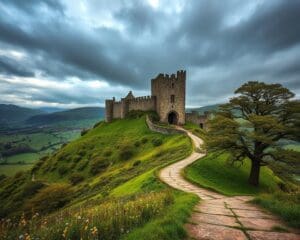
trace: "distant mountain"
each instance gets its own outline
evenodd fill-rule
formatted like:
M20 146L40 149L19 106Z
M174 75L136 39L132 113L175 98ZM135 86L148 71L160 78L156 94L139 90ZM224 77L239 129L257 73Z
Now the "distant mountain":
M66 121L72 121L88 119L103 119L104 117L104 112L105 112L104 108L98 107L85 107L81 108L72 109L64 111L63 111L45 114L44 114L33 116L26 120L26 123L29 124L36 125L36 124L40 125L44 125L56 123Z
M222 104L213 104L215 105L210 105L197 108L189 108L188 107L187 112L196 111L200 113L201 114L202 114L206 111L214 111L218 110L218 107Z
M18 106L10 104L0 104L0 123L3 124L9 124L19 122L21 122L35 115L45 113L41 110L37 109L32 109Z
M40 110L46 113L52 113L56 112L65 111L69 109L64 109L56 107L42 107L38 109L40 109Z

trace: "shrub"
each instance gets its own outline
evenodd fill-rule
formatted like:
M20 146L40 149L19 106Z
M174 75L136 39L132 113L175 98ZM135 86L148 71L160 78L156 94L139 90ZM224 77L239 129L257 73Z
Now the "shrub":
M112 151L111 150L108 150L104 151L103 155L106 157L108 157L112 155Z
M133 166L137 166L141 164L141 160L136 160L133 164Z
M132 110L130 111L126 114L126 118L133 119L141 118L145 113L144 111L138 110Z
M46 185L42 182L38 181L31 182L33 181L29 182L25 185L23 189L22 196L26 198L27 197L31 197L36 194L39 190L43 188Z
M100 122L95 123L93 127L94 128L98 127L99 125L103 123L103 121L98 121Z
M81 156L80 155L77 155L73 156L73 162L77 163L78 162L81 160Z
M88 133L89 129L82 129L81 132L81 136L83 136Z
M0 174L0 182L5 179L8 177L4 174Z
M62 207L71 200L72 194L73 193L69 185L65 184L54 184L44 188L40 191L31 199L25 205L25 211L30 212L33 210L36 212L41 213L49 213L54 211Z
M136 141L134 144L135 147L139 147L141 145L140 141Z
M129 160L133 155L133 151L129 148L131 147L126 147L122 148L119 154L120 159L124 161Z
M156 113L158 112L153 111L151 112L149 112L148 115L151 121L154 122L159 122L160 118L158 114Z
M81 148L78 152L78 153L80 156L84 156L86 154L86 150L82 149Z
M90 172L93 175L95 175L99 173L104 171L110 164L108 160L104 159L96 159L98 160L94 160L91 165Z
M84 170L87 166L89 162L86 158L85 160L81 161L78 165L78 170Z
M163 141L159 138L155 138L157 139L153 139L152 142L153 146L156 146L154 147L162 145Z
M83 175L78 173L76 173L72 174L69 178L70 182L74 185L75 185L84 180L84 176Z
M62 176L66 174L68 170L66 166L62 166L58 169L58 173Z
M148 140L145 136L143 139L142 137L141 143L144 144L148 142Z

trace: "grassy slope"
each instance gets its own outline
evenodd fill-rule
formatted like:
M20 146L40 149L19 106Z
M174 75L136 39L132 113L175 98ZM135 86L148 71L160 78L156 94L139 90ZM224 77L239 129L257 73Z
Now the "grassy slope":
M138 119L131 119L117 120L109 124L103 122L94 129L90 130L87 134L64 147L54 155L47 159L38 163L38 167L35 173L35 178L48 184L53 184L58 182L65 183L69 183L69 178L72 174L77 173L82 175L84 179L81 183L72 187L75 192L75 197L67 207L79 206L92 201L102 201L106 199L130 197L144 193L155 191L164 191L168 187L160 182L155 176L156 170L161 166L183 158L189 155L192 149L190 141L185 135L162 135L158 133L151 132L147 127L145 123L145 117ZM130 239L134 239L129 236L139 236L139 239L149 239L153 234L153 228L161 229L156 233L157 239L162 239L168 236L173 236L173 239L179 239L184 234L183 223L186 219L193 206L197 201L196 197L192 195L171 190L174 197L174 202L163 214L159 219L155 218L151 220L142 228L132 231L128 237ZM6 201L14 202L14 196L18 196L22 190L22 184L30 179L30 174L26 174L18 179L6 180L11 183L8 189L12 191ZM110 164L96 174L91 173L95 162L107 162ZM123 159L122 154L125 150L130 150L131 154L128 160ZM153 139L158 139L162 140L162 144L158 146L153 145ZM0 191L5 191L5 184L0 185ZM65 173L61 174L61 168L65 168ZM12 206L9 208L16 209L21 206ZM15 183L19 186L16 188L13 187ZM93 206L86 210L92 211Z
M261 167L260 183L260 187L256 188L249 185L247 181L250 171L250 162L246 160L242 166L238 168L228 166L225 154L218 156L214 154L210 154L207 156L197 161L185 170L185 177L195 183L226 195L255 195L255 199L254 202L258 204L283 218L289 224L294 227L300 227L300 202L299 187L292 184L282 182L268 167ZM195 125L191 124L187 124L186 128L192 131L197 135L205 139L205 133ZM278 182L285 186L285 188L291 188L295 189L289 193L281 191L278 186ZM287 145L286 148L291 148L295 150L299 150L299 145Z
M247 181L250 169L250 161L245 160L243 165L239 167L235 167L228 164L226 158L225 154L218 156L215 154L210 154L204 158L197 161L193 164L188 167L185 172L186 178L200 185L214 190L222 193L226 195L251 195L263 192L273 191L277 189L277 183L281 180L276 177L270 169L266 167L261 167L260 180L260 187L258 188L249 185Z

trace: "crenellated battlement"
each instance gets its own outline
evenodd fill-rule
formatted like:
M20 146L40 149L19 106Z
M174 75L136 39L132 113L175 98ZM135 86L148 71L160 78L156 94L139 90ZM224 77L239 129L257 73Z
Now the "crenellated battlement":
M106 121L109 122L116 118L124 118L128 112L133 110L152 111L156 111L160 117L162 122L168 122L174 124L185 124L185 93L186 71L181 70L174 74L164 74L160 73L156 78L152 79L151 84L151 95L147 96L135 97L131 91L124 97L117 101L116 102L115 98L105 101L106 105Z
M147 95L149 96L134 97L136 98L129 100L132 102L147 101L152 101L156 98L153 96Z
M185 80L186 78L186 71L184 70L179 70L176 75L174 74L168 75L170 74L164 74L162 73L158 74L156 78L152 79L153 80L161 80L166 81L175 80L173 81L180 80Z

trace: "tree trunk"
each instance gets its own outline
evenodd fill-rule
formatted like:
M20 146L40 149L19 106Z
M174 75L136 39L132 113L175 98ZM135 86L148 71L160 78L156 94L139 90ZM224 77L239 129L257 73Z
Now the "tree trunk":
M256 186L260 185L259 184L260 165L260 162L256 160L251 160L251 170L250 175L248 181L251 185Z

